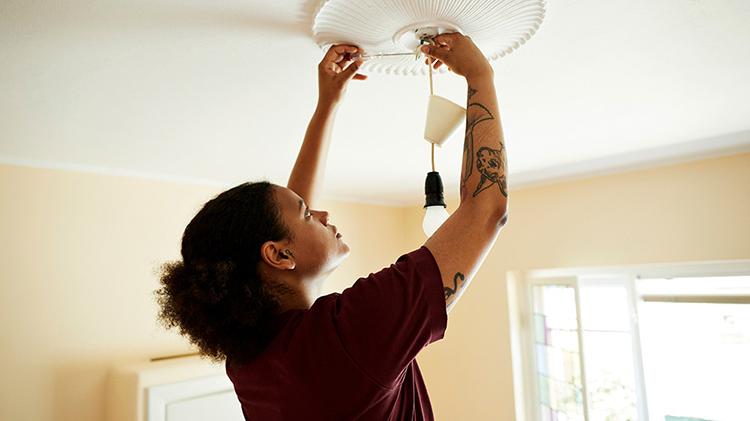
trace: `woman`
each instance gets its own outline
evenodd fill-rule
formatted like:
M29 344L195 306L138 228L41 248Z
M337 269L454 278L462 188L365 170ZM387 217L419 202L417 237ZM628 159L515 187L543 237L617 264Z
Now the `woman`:
M422 247L399 258L394 265L358 280L343 292L319 296L325 279L349 255L349 249L328 219L328 212L315 210L334 115L349 79L366 79L355 72L362 63L355 46L337 45L329 49L319 66L319 100L286 188L263 182L238 185L206 203L185 229L182 241L182 260L165 265L158 294L162 321L169 327L177 327L206 355L216 360L224 360L247 420L433 420L433 414L425 385L415 358L421 349L444 336L448 313L470 282L506 222L507 192L505 181L505 154L491 66L469 38L456 33L435 36L435 45L422 47L436 68L444 64L468 82L466 135L461 183L461 205Z

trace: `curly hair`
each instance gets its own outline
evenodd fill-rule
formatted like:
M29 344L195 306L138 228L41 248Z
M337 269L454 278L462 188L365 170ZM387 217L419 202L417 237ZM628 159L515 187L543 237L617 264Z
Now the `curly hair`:
M257 269L260 258L260 246L267 241L278 241L290 237L291 233L283 223L273 192L274 185L267 182L242 183L222 193L206 203L186 227L182 239L181 254L183 259L162 264L160 276L161 288L155 291L160 310L158 318L167 329L177 327L182 335L199 348L201 354L216 362L226 359L241 362L251 359L264 349L270 340L271 333L265 323L279 308L279 301L264 285Z

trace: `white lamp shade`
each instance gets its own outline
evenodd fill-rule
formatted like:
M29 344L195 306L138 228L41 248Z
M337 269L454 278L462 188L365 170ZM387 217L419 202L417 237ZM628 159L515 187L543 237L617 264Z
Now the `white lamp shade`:
M428 103L424 137L429 142L441 146L464 120L466 115L466 109L445 98L435 95L430 95Z

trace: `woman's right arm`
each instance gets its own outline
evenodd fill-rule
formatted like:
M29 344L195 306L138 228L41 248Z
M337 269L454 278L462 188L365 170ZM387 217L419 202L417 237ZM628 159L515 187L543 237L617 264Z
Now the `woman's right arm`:
M438 230L424 244L432 253L440 269L448 312L453 307L474 276L492 247L507 219L507 207L506 156L494 82L494 72L481 52L468 37L455 33L436 36L435 40L441 47L431 47L427 55L438 60L437 67L444 63L454 72L465 77L468 84L466 129L460 185L460 206Z

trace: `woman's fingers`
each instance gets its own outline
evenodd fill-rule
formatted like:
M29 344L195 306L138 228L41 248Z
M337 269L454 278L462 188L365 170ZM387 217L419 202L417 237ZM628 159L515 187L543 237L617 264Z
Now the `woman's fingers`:
M463 35L458 32L453 32L449 33L445 33L437 35L433 39L436 43L445 45L452 46L456 38Z
M433 68L433 69L437 69L444 64L443 63L443 62L439 60L427 58L425 60L425 64L429 66L431 63Z
M347 53L352 54L358 52L358 47L351 45L335 45L330 47L324 58L329 60L340 61L343 56Z
M358 58L354 59L350 58L346 58L339 63L340 67L341 65L342 70L338 76L340 78L348 79L352 78L357 75L357 71L362 64L362 60Z
M428 46L426 45L421 47L421 52L425 54L430 58L434 60L443 61L446 56L450 55L450 50L446 48L442 48L434 46Z
M329 74L336 74L341 73L353 60L351 56L359 51L358 47L351 45L334 45L329 48L321 62L323 69Z
M325 66L325 69L326 73L333 75L340 73L342 70L341 66L337 63L333 62L327 62Z

